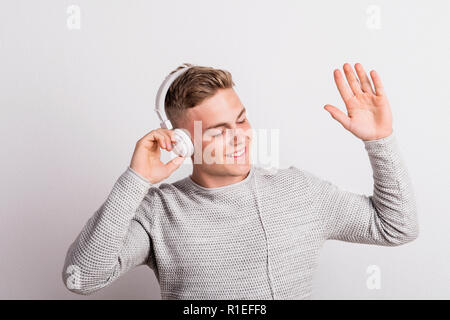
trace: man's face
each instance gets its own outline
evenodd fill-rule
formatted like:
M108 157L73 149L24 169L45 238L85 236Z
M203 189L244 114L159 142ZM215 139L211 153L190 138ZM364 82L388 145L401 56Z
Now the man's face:
M250 149L252 137L252 132L250 124L246 116L246 111L238 96L232 87L228 89L219 89L215 95L205 100L200 104L186 111L186 117L183 125L189 132L194 142L194 153L192 160L197 169L202 171L211 175L230 176L238 176L246 174L250 168ZM201 150L197 147L201 144ZM198 136L195 136L195 129Z

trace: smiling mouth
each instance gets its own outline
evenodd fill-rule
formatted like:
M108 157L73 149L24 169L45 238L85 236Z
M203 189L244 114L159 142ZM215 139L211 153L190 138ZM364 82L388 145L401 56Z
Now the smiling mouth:
M246 152L246 147L244 147L244 148L231 154L227 154L226 156L230 158L239 158L243 156Z

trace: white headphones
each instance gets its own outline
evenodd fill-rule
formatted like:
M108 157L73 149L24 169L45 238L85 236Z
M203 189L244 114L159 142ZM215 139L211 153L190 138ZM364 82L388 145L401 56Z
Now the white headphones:
M189 66L184 66L183 68L167 76L161 85L157 93L156 100L156 105L155 110L161 122L160 124L161 128L169 129L173 129L172 123L168 119L165 114L164 108L166 95L168 90L170 86L179 76L190 68ZM174 153L180 156L185 157L190 157L194 152L194 146L190 137L189 132L185 131L185 129L177 128L173 130L175 137L176 142L173 149Z

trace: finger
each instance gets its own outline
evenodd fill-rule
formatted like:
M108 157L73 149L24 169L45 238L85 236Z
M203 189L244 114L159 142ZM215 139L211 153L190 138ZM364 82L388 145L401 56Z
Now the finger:
M349 85L354 95L357 95L362 93L361 87L352 68L351 68L350 64L346 63L345 63L343 67L344 68L344 72L347 79Z
M345 82L345 81L340 71L341 70L335 69L334 72L334 77L336 85L341 96L345 103L348 100L353 97L353 93L352 92Z
M167 176L169 176L184 162L185 158L185 157L178 156L166 163L164 167L165 167Z
M172 142L171 143L171 138L167 131L163 129L158 132L163 136L165 143L166 147L167 145L167 150L169 151L173 149Z
M373 69L370 73L372 80L373 81L376 93L377 96L381 96L385 95L385 93L383 85L381 81L381 79L377 72L374 70Z
M336 107L328 104L324 106L324 109L328 111L332 117L340 123L344 128L348 130L350 127L350 119L346 114Z
M176 144L177 140L176 142L175 134L174 130L168 129L163 129L164 131L167 135L169 139L169 143L172 150L174 144Z
M161 142L161 140L162 136L158 134L158 130L153 130L141 138L138 142L159 142L159 145L164 148L166 148L163 138Z
M165 130L170 137L171 141L172 142L176 142L175 135L175 134L174 130L169 129L165 129Z
M363 67L360 63L356 63L355 65L355 69L357 73L359 80L361 84L362 91L366 93L370 93L375 94L369 79Z
M157 141L162 149L167 149L167 146L165 136L157 132L156 131L153 135L154 139L153 141Z

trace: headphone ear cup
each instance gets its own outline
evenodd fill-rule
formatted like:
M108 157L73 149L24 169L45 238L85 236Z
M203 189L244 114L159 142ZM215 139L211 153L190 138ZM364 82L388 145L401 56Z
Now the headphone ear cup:
M183 129L177 128L178 129L174 129L174 131L176 143L173 150L175 154L176 154L183 157L190 157L194 152L194 147L191 139L188 133L186 133Z

